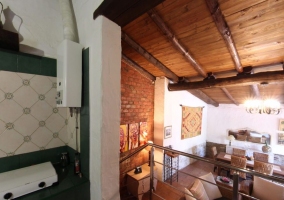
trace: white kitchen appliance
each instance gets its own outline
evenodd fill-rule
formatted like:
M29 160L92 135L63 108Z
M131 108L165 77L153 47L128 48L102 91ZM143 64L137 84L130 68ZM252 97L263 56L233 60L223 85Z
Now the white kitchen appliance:
M50 162L44 163L27 167L2 173L0 173L0 200L13 199L26 194L45 188L50 186L54 183L58 181L58 177L55 170L53 166Z
M66 39L58 46L57 53L57 94L56 99L57 107L81 107L81 99L82 77L82 52L83 46L75 42Z

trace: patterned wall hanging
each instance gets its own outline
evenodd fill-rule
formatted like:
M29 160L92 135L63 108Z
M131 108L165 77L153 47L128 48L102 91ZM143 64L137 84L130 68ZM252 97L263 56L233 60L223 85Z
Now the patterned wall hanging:
M201 135L202 116L202 113L203 107L192 107L182 106L182 119L181 138L182 140L187 138L191 138L196 136Z
M128 151L128 125L120 125L120 153L127 151Z
M140 137L139 135L140 140L139 138L140 146L141 146L147 143L148 139L148 127L147 122L140 122Z
M132 123L134 124L129 124L129 150L133 149L137 147L138 147L139 141L139 123Z

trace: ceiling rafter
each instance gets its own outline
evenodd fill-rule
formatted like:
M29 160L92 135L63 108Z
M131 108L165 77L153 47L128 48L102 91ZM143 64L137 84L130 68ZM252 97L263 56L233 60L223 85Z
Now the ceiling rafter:
M200 65L193 57L178 40L175 36L173 32L165 23L157 13L154 9L150 9L152 10L148 11L148 14L152 19L155 23L160 29L168 38L175 48L185 57L198 73L204 77L204 78L207 77L207 74L203 67L200 66Z
M180 78L176 75L165 66L153 56L137 43L126 34L122 32L122 39L127 43L140 54L155 66L165 73L167 75L171 77L176 80L177 83L179 79ZM196 94L195 97L199 98L205 102L217 107L219 104L217 103L204 93L201 91L193 91L189 93Z
M208 7L211 14L218 30L222 36L230 53L234 63L235 67L235 68L239 73L243 72L243 68L232 36L231 32L223 15L221 12L218 1L216 0L206 0L207 7ZM260 93L258 88L256 84L251 86L254 96L260 97Z
M122 40L126 42L129 45L147 60L150 62L159 69L163 72L164 72L165 76L174 82L178 82L179 81L179 77L175 74L163 64L158 60L142 47L126 34L127 33L122 32L121 35Z
M186 59L194 68L199 74L205 78L207 77L207 75L206 71L196 60L186 49L179 41L174 34L174 32L169 28L158 14L154 9L152 9L148 11L148 14L152 19L155 23L160 29L167 37L172 44ZM229 92L226 88L222 88L222 89L230 100L237 105L236 101Z
M243 68L241 64L239 56L232 37L230 30L228 26L224 17L221 12L218 1L216 0L206 0L207 7L208 7L211 14L218 30L221 34L224 40L231 55L235 65L236 70L240 73L241 72L243 72Z
M156 77L154 76L146 70L139 65L134 61L127 57L126 55L122 54L122 61L132 67L141 74L145 77L153 82L156 80Z
M189 92L193 95L202 100L208 104L210 104L216 107L220 106L219 105L219 103L218 103L209 97L205 93L200 90L186 90Z
M226 88L223 87L221 88L224 93L229 97L232 102L234 102L235 105L236 103L237 107L239 105L238 102L237 103L235 99L234 99Z
M169 84L168 89L172 91L186 90L195 89L216 88L225 87L238 86L242 86L256 84L263 84L261 83L266 82L269 84L278 84L282 82L283 84L284 80L284 71L272 71L268 72L262 72L254 74L239 76L224 78L216 79L212 79L203 81L189 82L184 82L173 84Z

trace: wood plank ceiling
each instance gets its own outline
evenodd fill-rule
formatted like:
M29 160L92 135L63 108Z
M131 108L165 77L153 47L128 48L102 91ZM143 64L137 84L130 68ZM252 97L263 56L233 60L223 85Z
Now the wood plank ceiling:
M166 0L122 27L122 55L151 74L155 77L166 76L174 82L168 86L180 90L187 90L198 97L213 105L224 104L242 104L246 100L254 97L278 99L283 105L284 101L284 74L283 70L284 52L284 0L242 0L237 2L233 0ZM202 81L196 88L192 87L196 81ZM237 84L230 79L238 79L242 84ZM258 72L265 72L262 77ZM265 81L271 84L261 84ZM218 81L223 84L215 85ZM273 73L267 71L279 71ZM210 80L202 80L205 78Z

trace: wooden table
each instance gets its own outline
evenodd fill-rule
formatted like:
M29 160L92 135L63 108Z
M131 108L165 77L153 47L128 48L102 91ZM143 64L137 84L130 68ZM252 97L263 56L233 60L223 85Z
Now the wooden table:
M135 196L140 200L142 199L144 193L146 193L150 188L150 168L148 165L148 163L145 164L141 166L142 170L142 172L138 174L135 174L133 170L127 173L127 188L128 192L129 192ZM154 178L154 189L156 189L157 181L157 180L158 179ZM157 175L157 170L155 166L154 168L154 177L156 177Z
M216 160L219 161L229 163L231 163L231 159L230 154L226 154L225 152L221 152L217 154ZM282 176L284 176L284 166L279 165L275 165L274 163L273 175ZM246 167L249 168L253 169L254 165L254 161L247 161ZM221 168L218 168L218 175L220 174L220 170L219 169Z
M222 195L222 197L225 197L229 199L233 199L233 181L231 178L230 181L231 182L227 183L223 182L220 180L221 176L217 176L216 179L216 183ZM239 186L238 189L240 186L239 184Z

